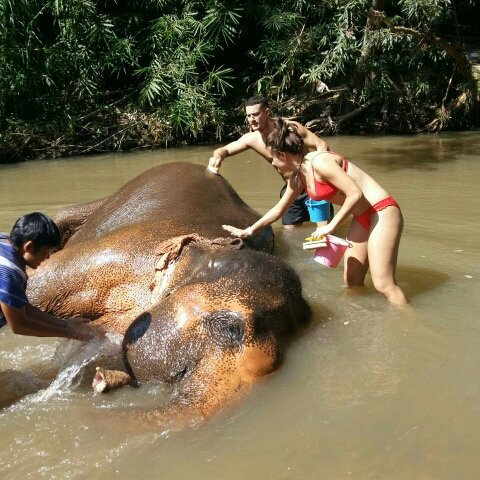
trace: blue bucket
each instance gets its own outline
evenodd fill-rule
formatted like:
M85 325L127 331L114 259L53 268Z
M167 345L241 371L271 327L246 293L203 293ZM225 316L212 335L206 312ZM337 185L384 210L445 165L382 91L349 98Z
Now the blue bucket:
M310 198L305 201L309 214L311 222L319 222L328 221L330 217L330 202L323 200L314 200Z

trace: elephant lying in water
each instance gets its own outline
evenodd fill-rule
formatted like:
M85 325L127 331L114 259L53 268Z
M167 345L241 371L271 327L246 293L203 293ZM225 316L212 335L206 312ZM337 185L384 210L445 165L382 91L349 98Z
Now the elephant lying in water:
M243 202L225 180L200 166L186 163L173 163L153 168L138 176L108 198L62 211L55 219L61 229L64 247L41 266L29 280L29 298L38 306L57 315L88 317L106 328L124 335L122 348L125 372L99 369L92 384L98 392L122 385L156 380L170 384L174 391L171 402L159 413L195 415L206 417L216 412L230 400L234 392L241 391L279 366L288 335L309 318L310 310L302 296L301 285L296 273L283 261L265 252L273 248L273 235L270 229L248 240L223 238L222 223L233 223L245 227L255 222L260 216Z

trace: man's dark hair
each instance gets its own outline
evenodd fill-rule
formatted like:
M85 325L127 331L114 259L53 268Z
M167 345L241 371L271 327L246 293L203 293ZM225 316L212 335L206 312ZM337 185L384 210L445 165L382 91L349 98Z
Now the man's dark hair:
M20 249L26 241L32 241L35 248L39 248L43 246L57 247L60 245L61 235L57 225L47 216L39 212L34 212L18 218L10 232L10 240L17 249Z
M245 107L259 104L263 108L269 108L269 104L266 98L262 96L255 96L247 99L245 103Z

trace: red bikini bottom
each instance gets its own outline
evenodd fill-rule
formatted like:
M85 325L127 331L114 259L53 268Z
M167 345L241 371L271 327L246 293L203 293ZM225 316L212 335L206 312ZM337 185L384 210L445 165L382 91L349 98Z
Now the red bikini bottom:
M366 229L368 230L370 226L371 219L371 215L376 212L378 212L390 206L394 206L400 209L398 203L390 196L376 203L370 207L363 213L360 215L354 215L355 219Z

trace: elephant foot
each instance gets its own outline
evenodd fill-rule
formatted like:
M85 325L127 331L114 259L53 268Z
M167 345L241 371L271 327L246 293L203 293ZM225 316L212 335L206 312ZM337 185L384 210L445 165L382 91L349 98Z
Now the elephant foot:
M117 370L107 370L100 367L96 367L96 373L94 378L92 384L93 389L98 393L104 393L111 390L127 385L134 386L138 386L138 382L125 372Z

